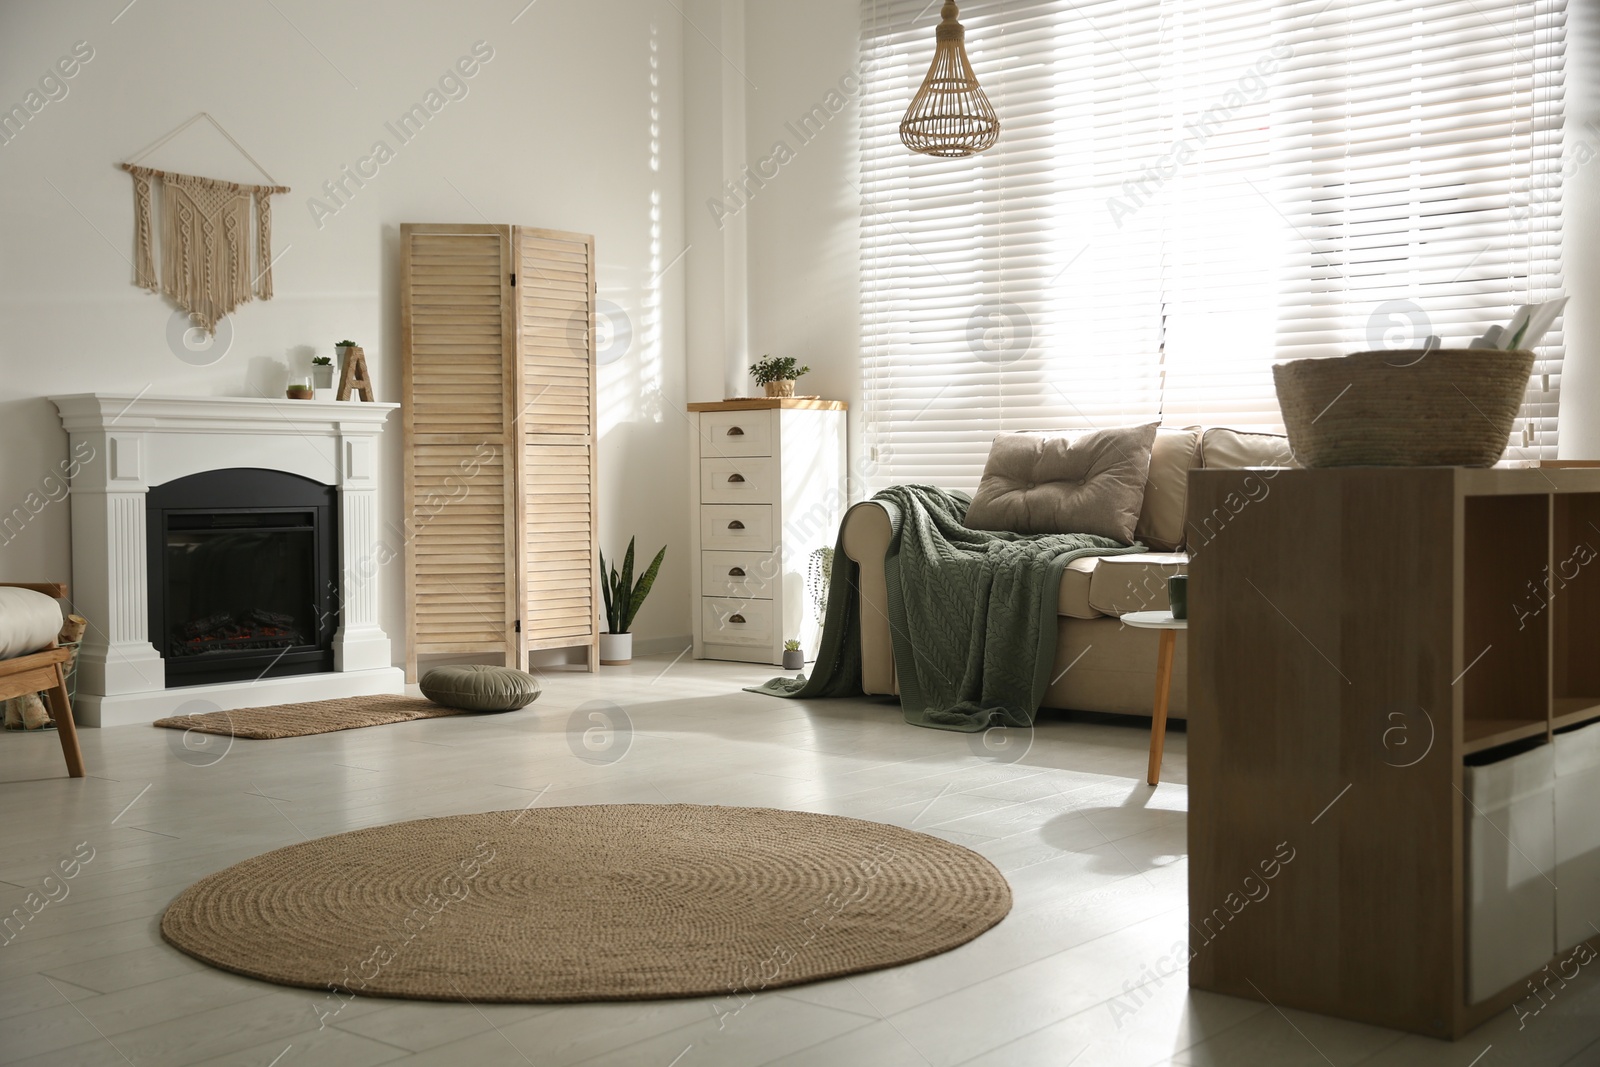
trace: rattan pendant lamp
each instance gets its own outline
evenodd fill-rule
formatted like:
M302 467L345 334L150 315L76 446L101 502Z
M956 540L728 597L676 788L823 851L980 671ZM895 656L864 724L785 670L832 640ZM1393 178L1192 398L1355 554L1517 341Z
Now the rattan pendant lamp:
M935 54L928 73L901 122L900 133L903 143L914 152L940 157L958 158L979 154L995 144L1000 131L1000 121L977 80L964 48L964 27L957 21L958 5L952 0L946 0L942 9Z

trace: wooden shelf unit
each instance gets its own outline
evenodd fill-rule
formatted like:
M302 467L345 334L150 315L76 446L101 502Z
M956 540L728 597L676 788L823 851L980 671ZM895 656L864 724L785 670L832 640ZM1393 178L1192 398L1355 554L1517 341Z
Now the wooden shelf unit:
M1600 717L1600 493L1572 493L1553 496L1549 610L1552 616L1552 728L1559 729ZM1600 477L1600 469L1587 472Z
M1600 469L1355 468L1316 470L1196 470L1190 474L1189 515L1222 517L1218 534L1191 552L1189 775L1191 986L1444 1038L1456 1038L1530 993L1520 981L1477 1003L1468 1003L1464 828L1472 812L1463 790L1463 767L1504 746L1548 743L1556 730L1600 718L1600 561L1562 563L1600 555ZM1235 911L1248 877L1271 893ZM1295 852L1268 883L1261 871L1282 849Z
M1548 733L1548 725L1544 720L1533 721L1513 719L1468 718L1464 722L1462 754L1471 754L1496 748L1532 737L1545 737Z
M1553 700L1552 728L1557 731L1600 719L1600 697L1558 697Z

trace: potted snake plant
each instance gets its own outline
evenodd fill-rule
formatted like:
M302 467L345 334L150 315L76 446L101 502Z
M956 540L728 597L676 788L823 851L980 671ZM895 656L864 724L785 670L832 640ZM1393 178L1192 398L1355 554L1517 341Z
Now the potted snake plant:
M630 538L621 571L614 566L608 567L602 551L600 556L601 584L608 631L600 635L600 662L604 665L625 665L631 662L632 641L631 626L639 609L653 586L666 551L664 545L636 583L634 577L635 538Z

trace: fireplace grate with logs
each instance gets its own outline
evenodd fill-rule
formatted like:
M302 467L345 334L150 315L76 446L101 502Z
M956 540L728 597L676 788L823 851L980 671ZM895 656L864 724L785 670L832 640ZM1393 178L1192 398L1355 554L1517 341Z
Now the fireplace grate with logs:
M293 614L274 612L261 608L249 608L237 616L227 611L179 624L169 649L173 656L201 655L222 651L245 651L288 648L304 645L306 641Z

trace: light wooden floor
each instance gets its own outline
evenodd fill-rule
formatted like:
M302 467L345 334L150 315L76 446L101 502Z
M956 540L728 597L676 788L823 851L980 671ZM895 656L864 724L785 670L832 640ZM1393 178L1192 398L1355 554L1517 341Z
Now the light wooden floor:
M738 691L776 672L764 668L661 657L599 674L546 673L546 694L526 712L500 717L440 719L291 740L212 742L191 751L179 732L133 727L83 732L91 778L67 781L54 735L0 735L0 914L22 906L55 863L86 842L94 857L0 948L0 1063L80 1065L305 1064L569 1065L984 1065L988 1067L1127 1065L1474 1067L1600 1063L1600 965L1558 990L1537 1017L1502 1016L1454 1045L1188 990L1170 955L1185 939L1185 736L1169 737L1163 785L1145 786L1146 729L1047 717L1031 737L988 752L964 736L904 726L895 706L866 701L792 703ZM357 999L318 1029L319 997L210 970L162 944L156 926L165 903L199 876L274 847L358 827L448 813L606 801L728 803L814 810L893 822L965 844L990 857L1011 879L1017 907L1000 926L956 951L902 968L758 995L720 1024L708 1000L564 1006L482 1006Z

